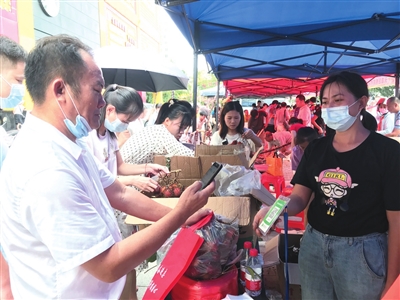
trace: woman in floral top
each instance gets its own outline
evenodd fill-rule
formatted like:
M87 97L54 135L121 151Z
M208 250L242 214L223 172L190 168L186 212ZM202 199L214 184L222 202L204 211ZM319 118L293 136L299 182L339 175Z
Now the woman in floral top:
M178 141L186 128L191 125L193 116L191 106L187 101L171 100L161 107L157 120L155 125L149 126L131 136L128 140L122 147L120 151L124 162L133 164L153 163L155 155L182 156L194 156L194 152Z

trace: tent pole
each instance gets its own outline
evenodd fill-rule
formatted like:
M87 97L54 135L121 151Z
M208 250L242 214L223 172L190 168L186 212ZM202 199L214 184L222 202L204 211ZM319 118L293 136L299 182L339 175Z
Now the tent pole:
M217 83L217 87L216 100L215 108L216 108L215 112L216 111L215 115L216 125L216 130L218 130L219 121L218 115L219 111L219 98L220 86L220 82L218 79Z
M194 54L194 58L193 75L193 107L196 112L196 114L194 117L192 125L193 132L195 132L197 128L197 93L198 69L198 54L195 50Z
M399 85L400 69L400 63L397 63L396 66L395 83L395 96L398 97L399 97Z

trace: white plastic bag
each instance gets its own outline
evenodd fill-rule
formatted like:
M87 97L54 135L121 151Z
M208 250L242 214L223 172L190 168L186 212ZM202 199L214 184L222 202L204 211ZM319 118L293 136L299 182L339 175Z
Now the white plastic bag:
M222 169L215 178L215 183L216 187L214 193L217 196L240 196L250 194L252 189L261 189L261 175L259 171L255 170L249 170L242 166L233 166L225 163Z

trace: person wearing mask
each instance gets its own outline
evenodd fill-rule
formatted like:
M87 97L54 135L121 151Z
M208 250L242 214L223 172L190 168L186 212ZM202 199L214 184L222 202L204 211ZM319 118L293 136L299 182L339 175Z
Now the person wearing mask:
M233 101L225 104L221 112L221 126L219 130L214 133L211 139L211 145L224 145L235 144L240 143L244 145L249 145L251 151L255 152L257 147L258 148L262 146L262 142L260 138L250 129L244 128L244 124L243 109L241 105L238 101Z
M179 140L185 131L192 123L194 112L189 102L172 99L162 105L157 119L155 125L147 127L130 137L120 150L123 161L129 164L140 164L153 163L155 155L167 155L174 156L178 155L185 156L194 156L194 151L183 145Z
M145 173L156 174L160 172L167 172L166 168L160 165L154 164L149 164L133 165L124 163L118 148L116 133L126 130L129 123L137 119L143 113L143 103L139 94L132 88L112 84L107 87L103 95L106 104L101 111L101 116L100 127L90 132L88 137L85 139L91 151L101 163L105 165L114 175L118 175L121 182L128 186L134 186L141 190L152 192L157 186L157 182L148 177L138 176L131 175L147 174Z
M295 100L296 102L296 108L298 108L298 113L296 117L302 120L304 125L310 127L311 127L311 113L310 109L305 102L305 96L301 94L298 94Z
M12 293L16 299L119 299L126 283L126 275L144 260L151 256L181 226L195 221L209 212L202 209L215 187L213 183L202 191L200 182L196 182L185 190L174 209L159 204L134 189L126 187L88 152L80 139L100 125L101 109L105 104L102 94L104 81L101 70L95 63L89 47L76 38L66 35L57 35L39 39L27 58L25 70L26 84L34 105L10 150L0 175L1 205L1 244L9 265ZM112 207L135 216L156 222L151 226L122 240Z
M288 215L296 215L306 207L312 194L316 195L309 205L308 214L308 224L302 239L299 257L300 276L303 299L381 299L392 285L400 273L400 190L398 185L400 181L400 144L364 127L360 115L365 108L369 98L367 83L359 74L344 71L330 76L326 79L321 88L320 97L324 119L327 125L336 130L335 134L315 140L307 147L292 181L294 187L288 205ZM258 231L257 227L269 208L265 207L255 215L253 226Z
M154 164L133 165L124 163L118 148L116 133L126 130L129 123L133 121L141 115L143 111L143 103L139 94L132 88L112 84L107 87L103 95L104 99L106 103L101 110L100 126L95 130L91 131L87 137L83 139L87 144L91 152L113 175L118 176L119 181L127 186L133 186L142 191L152 192L158 187L158 183L149 177L141 176L133 176L143 174L157 174L160 172L168 173L168 169L160 165ZM117 219L121 234L123 238L130 236L134 230L134 226L124 223L127 215L119 210L115 210L115 215Z
M387 108L387 99L383 98L382 98L378 101L377 106L377 114L378 116L377 121L378 125L377 132L384 135L388 134L392 132L394 128L395 119L394 118L394 114L389 112Z
M27 54L24 48L9 38L4 36L0 36L0 105L0 109L4 109L13 108L23 101L23 97L25 92L25 88L22 83L25 77L24 74L25 63ZM2 299L14 299L11 291L8 265L3 256L3 251L0 244L1 255L0 260L0 290ZM4 128L0 125L0 173L2 169L3 162L7 155L9 150L9 143L7 140L7 134Z
M389 112L394 114L395 115L394 119L394 127L393 131L385 135L385 136L390 137L400 137L400 99L396 97L390 97L387 101L387 107Z

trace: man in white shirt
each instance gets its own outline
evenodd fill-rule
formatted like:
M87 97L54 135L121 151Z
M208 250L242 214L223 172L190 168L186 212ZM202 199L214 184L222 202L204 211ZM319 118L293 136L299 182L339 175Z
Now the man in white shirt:
M387 99L387 108L389 112L394 114L394 126L393 131L387 134L386 135L386 136L391 137L400 137L400 99L396 97L391 97Z
M191 223L207 212L199 209L205 205L214 188L213 183L200 192L201 182L196 182L185 190L175 208L171 209L155 202L133 189L124 186L85 149L78 141L90 131L100 125L100 109L106 104L101 93L104 86L104 81L101 70L94 62L90 48L77 39L66 35L47 37L39 40L28 56L25 69L26 83L34 103L33 110L26 120L6 158L0 175L1 205L1 243L9 265L12 292L15 299L119 299L126 281L126 275L157 250L174 231L185 223ZM156 222L151 226L123 240L122 241L112 207L141 218ZM30 155L25 155L28 148Z
M295 102L296 100L296 108L299 108L299 112L297 118L302 120L303 121L303 125L310 127L311 127L311 113L310 108L306 105L305 100L305 96L301 94L300 94L296 97Z
M26 51L22 47L12 40L4 36L0 36L0 109L11 108L21 102L25 89L22 84L24 77L25 60L27 55ZM3 254L1 250L0 263L0 299L12 299L12 295L10 286L8 265L4 259ZM1 171L4 159L6 158L10 144L10 139L7 133L3 127L0 127L0 171Z
M378 101L377 106L377 122L378 124L377 133L384 135L391 133L393 131L395 123L395 115L392 113L388 111L387 104L387 100L389 99L382 98Z

